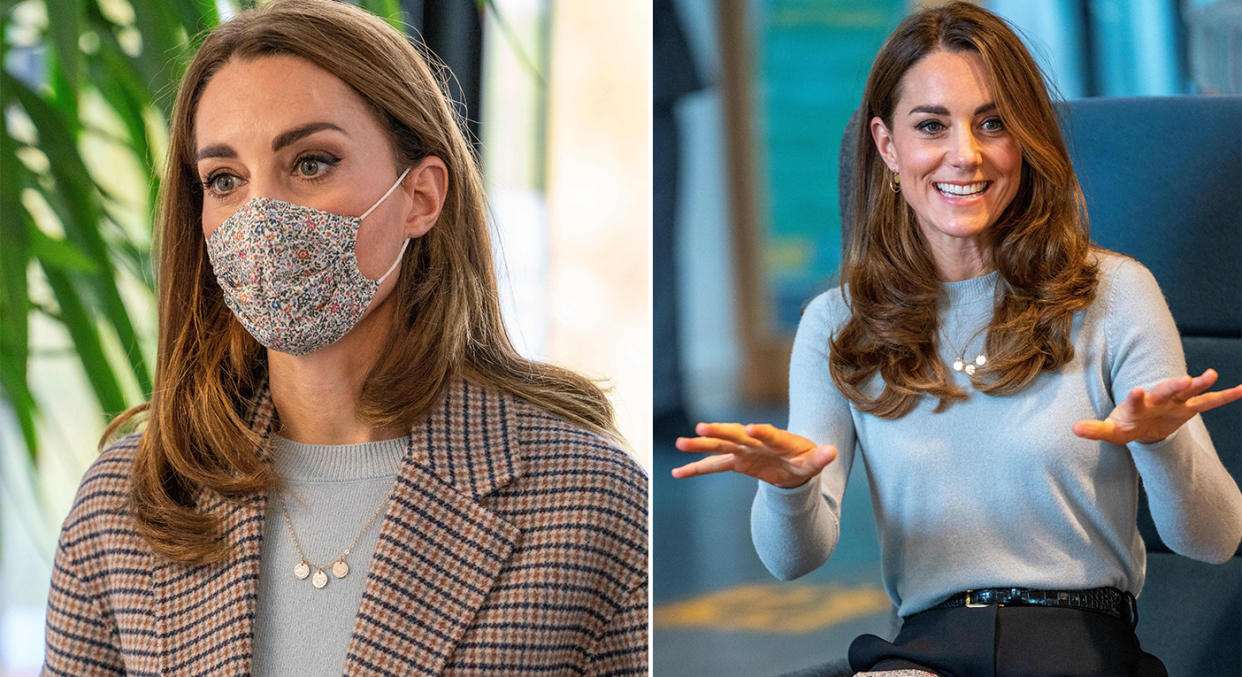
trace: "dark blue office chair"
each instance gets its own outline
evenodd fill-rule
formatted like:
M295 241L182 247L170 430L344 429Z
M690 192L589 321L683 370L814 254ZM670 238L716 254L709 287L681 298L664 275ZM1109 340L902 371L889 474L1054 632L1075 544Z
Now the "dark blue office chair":
M1071 158L1086 198L1093 241L1105 248L1131 256L1149 268L1161 286L1181 334L1190 374L1196 375L1210 366L1219 372L1218 388L1242 383L1242 96L1078 99L1061 105L1062 124ZM1171 675L1242 675L1242 546L1226 564L1210 565L1172 553L1159 536L1148 511L1146 493L1140 492L1139 528L1148 549L1147 579L1139 601L1138 637L1144 650L1162 659ZM1221 460L1236 480L1242 477L1242 416L1238 402L1203 414ZM860 123L857 112L845 129L839 157L839 193L843 233L847 233L855 134ZM791 673L785 677L833 677L852 674L844 659Z
M1195 376L1210 366L1218 371L1221 388L1242 383L1242 97L1170 97L1154 98L1085 99L1071 102L1061 111L1070 154L1087 201L1092 240L1105 248L1132 256L1150 269L1162 288L1182 337L1189 371ZM1157 534L1142 492L1138 524L1148 550L1147 579L1140 598L1138 635L1144 650L1163 659L1171 675L1242 675L1242 547L1225 565L1206 564L1172 553ZM1236 480L1242 477L1242 413L1236 403L1203 414L1220 458Z

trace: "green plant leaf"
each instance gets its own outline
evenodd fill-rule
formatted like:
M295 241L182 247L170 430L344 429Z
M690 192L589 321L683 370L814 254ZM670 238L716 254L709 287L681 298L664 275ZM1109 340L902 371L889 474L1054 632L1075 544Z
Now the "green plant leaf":
M497 7L494 0L476 0L481 12L485 10L491 13L505 40L516 57L524 66L541 87L546 89L547 85L542 72L526 52L516 34L502 13Z
M156 159L150 147L143 110L146 105L152 104L149 92L138 83L118 45L101 43L99 57L90 64L91 81L125 126L128 136L127 142L133 150L148 174L153 171Z
M37 438L33 418L37 406L30 394L26 378L28 355L28 315L26 309L28 292L26 275L28 260L24 210L19 199L22 182L19 172L23 169L15 154L19 144L10 136L6 112L10 107L10 95L5 87L0 87L0 216L0 240L5 243L0 248L0 388L17 418L29 455L33 460L37 455ZM11 16L6 5L0 13L0 64L7 64L8 43L7 38Z
M97 266L94 275L80 275L87 283L79 300L85 308L91 309L114 330L124 350L131 369L142 391L149 394L152 387L152 379L141 351L141 343L138 339L126 305L121 297L117 283L115 270L110 253L105 250L105 255L92 259ZM63 223L73 218L71 210L65 205L73 199L59 191L52 191L40 186L38 189ZM101 219L88 224L81 224L75 230L92 232L91 241L103 241L99 230Z
M171 0L169 3L171 16L175 17L180 24L186 31L187 37L192 38L209 27L213 27L219 23L218 11L213 1L203 0Z
M100 47L95 59L91 63L97 67L107 71L109 75L128 90L132 96L139 100L153 101L152 89L147 85L147 75L140 66L139 61L131 57L123 50L115 34L117 27L102 15L93 3L88 11L88 24L100 37Z
M135 57L129 57L140 74L145 87L153 93L153 98L161 108L167 107L164 111L166 117L170 117L172 99L169 95L175 87L180 75L185 48L185 28L166 0L131 0L135 15L135 25L142 37L143 43L141 52Z
M28 350L27 273L30 259L28 230L31 221L19 198L27 171L16 157L17 142L9 135L6 116L0 114L0 216L0 241L4 242L0 249L0 385L15 414L29 453L32 459L37 455L37 438L34 422L37 405L28 388L27 375ZM7 91L0 91L0 111L6 110L9 102ZM0 32L5 26L0 22Z
M83 0L58 0L55 7L55 16L49 22L48 30L60 67L63 71L70 86L76 86L80 80L82 57L79 42L84 13Z
M172 106L171 91L169 96L157 100L143 82L131 59L124 53L116 39L109 34L108 38L101 41L98 59L91 61L92 79L104 97L112 106L127 127L133 148L149 178L146 184L145 206L149 208L157 201L159 182L157 168L161 158L157 158L143 113L153 107L164 112ZM104 30L108 24L102 16L95 15L91 18Z
M37 128L39 137L37 146L50 160L50 172L57 186L57 194L63 196L69 208L68 218L62 217L62 224L70 241L89 256L99 259L106 259L106 250L98 232L88 225L97 222L99 214L96 190L76 145L75 123L67 119L64 113L7 72L0 74L0 84L10 91Z
M57 91L57 98L63 100L67 97L72 97L81 79L83 57L79 44L79 40L85 12L82 0L58 0L55 6L48 9L55 9L55 16L50 17L48 29L55 57L53 70L58 70L63 78L54 86Z
M152 379L129 313L120 293L122 270L138 279L153 293L149 248L132 243L113 212L123 203L149 214L159 190L157 133L148 122L156 110L169 120L176 86L190 55L208 29L218 24L217 0L129 0L135 14L134 26L117 26L100 11L99 0L43 0L52 17L40 43L45 68L37 88L8 72L8 28L12 22L12 1L0 0L0 163L0 388L16 416L36 468L38 404L26 380L32 355L58 351L78 357L97 400L108 415L128 408L118 376L130 369L142 390L150 394ZM148 178L135 194L129 189L105 190L91 174L78 143L84 133L101 134L98 122L85 120L78 100L84 86L95 88L123 125L123 133L107 132L103 136L131 151ZM4 111L19 109L35 124L37 139L32 145L50 161L45 174L31 172L16 155L24 144L11 137ZM30 349L29 317L37 312L64 326L72 342L72 354L67 347ZM39 224L20 198L27 187L37 191L51 208L64 235L53 235L54 223ZM27 275L35 264L42 270L56 303L30 300ZM125 53L117 39L117 30L138 30L142 47L136 57ZM92 30L99 39L99 49L87 59L78 46L83 30ZM107 355L104 331L112 331L124 350L126 363ZM253 6L252 0L239 0L242 8Z
M48 236L37 227L30 227L30 255L38 259L43 266L56 268L61 270L94 274L98 272L98 265L92 260L80 252L66 241Z
M199 16L202 17L202 26L197 33L213 28L221 22L217 4L217 0L197 0L197 4L199 8Z
M359 6L371 13L383 18L390 26L403 34L407 33L406 22L407 18L398 0L361 0Z
M150 392L152 381L125 305L121 298L115 282L115 274L106 245L99 231L101 208L98 202L98 192L69 133L69 125L51 105L6 72L0 76L4 85L10 87L39 130L39 146L51 161L50 167L56 186L54 191L41 187L42 194L58 215L67 238L76 248L97 263L98 268L90 288L97 294L98 309L104 313L115 330L143 391Z
M115 415L127 409L121 388L114 371L106 358L96 326L69 274L46 266L43 271L57 301L67 330L85 370L89 382L105 414Z
M0 384L16 416L26 444L28 455L33 464L37 458L38 438L34 418L38 409L37 404L29 390L26 375L27 352L16 353L5 350L0 352Z

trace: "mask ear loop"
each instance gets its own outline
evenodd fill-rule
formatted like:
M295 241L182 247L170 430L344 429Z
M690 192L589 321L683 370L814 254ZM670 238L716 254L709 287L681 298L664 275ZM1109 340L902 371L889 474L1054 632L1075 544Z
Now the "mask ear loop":
M363 220L389 196L400 184L412 167L407 167L405 171L400 175L396 181L380 199L370 208L359 217L359 221ZM401 250L391 266L376 282L378 284L382 283L396 268L400 262L411 238L406 238L404 242Z
M399 177L396 181L381 198L359 217L360 221L364 219L376 208L399 186L401 182L408 173L412 167L407 167L406 169Z
M393 263L388 270L380 278L376 280L377 284L382 283L397 267L401 260L411 238L407 238L404 242L401 250Z

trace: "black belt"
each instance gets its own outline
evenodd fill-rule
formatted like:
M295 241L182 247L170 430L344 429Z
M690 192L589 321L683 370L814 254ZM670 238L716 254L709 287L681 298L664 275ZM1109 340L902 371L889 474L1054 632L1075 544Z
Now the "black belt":
M1030 606L1063 607L1107 614L1129 624L1132 629L1137 625L1136 601L1132 594L1112 587L1104 587L1086 590L1052 591L1021 588L994 588L971 590L956 594L930 609L940 609L960 607L1007 606Z

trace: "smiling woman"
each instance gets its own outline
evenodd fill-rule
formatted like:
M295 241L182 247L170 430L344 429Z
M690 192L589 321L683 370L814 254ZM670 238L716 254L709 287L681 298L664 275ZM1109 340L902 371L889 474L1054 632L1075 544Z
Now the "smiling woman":
M863 456L881 543L884 583L902 623L895 637L858 636L849 647L849 666L860 674L1157 675L1168 674L1159 659L1143 651L1135 634L1147 555L1136 521L1141 477L1159 534L1179 554L1209 562L1226 561L1242 541L1242 492L1222 465L1199 413L1242 398L1242 385L1210 393L1216 372L1189 377L1175 325L1155 280L1140 263L1091 245L1081 194L1041 72L1013 30L997 16L968 3L954 2L907 17L881 47L864 90L854 158L851 230L839 286L811 300L801 318L790 358L789 427L700 422L695 436L676 440L680 451L709 455L672 470L678 479L731 470L760 479L751 512L751 538L766 567L782 580L799 577L822 565L839 546L844 490L856 457Z
M180 83L157 222L159 320L157 370L152 399L113 420L62 529L48 602L46 671L51 674L394 674L637 673L646 666L646 476L620 445L609 402L591 381L571 371L523 358L512 348L501 321L479 167L427 57L383 21L343 2L278 0L225 22L205 39ZM118 426L145 410L143 430L115 439Z
M919 231L935 253L935 260L951 268L937 271L943 280L959 280L979 276L988 267L986 244L981 237L1013 199L1021 178L1021 151L1014 136L1007 132L992 97L983 62L977 53L937 51L921 59L906 74L896 108L887 120L877 116L871 119L871 131L882 159L893 174L891 181L917 215Z

